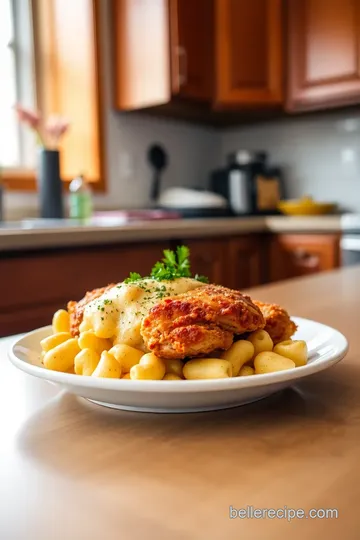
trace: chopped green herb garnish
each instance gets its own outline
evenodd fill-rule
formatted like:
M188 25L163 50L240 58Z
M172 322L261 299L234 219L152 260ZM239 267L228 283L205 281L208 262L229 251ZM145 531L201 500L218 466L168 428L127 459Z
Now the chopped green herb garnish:
M129 277L124 280L125 283L130 283L134 282L139 281L142 279L143 279L139 273L134 272L130 272L130 273Z
M194 280L195 279L200 282L205 283L209 283L209 279L206 276L197 274L194 276Z
M150 278L160 281L169 281L179 278L191 278L190 261L189 259L190 251L187 246L178 246L176 252L167 249L163 251L164 256L162 260L157 262L152 269L150 274ZM143 279L139 273L131 272L129 277L123 282L128 283L140 282ZM165 295L166 287L164 286L155 289L158 293L157 298L161 298ZM204 283L208 283L208 278L196 274L194 279ZM151 292L151 290L145 287L144 284L139 283L139 286L147 292Z

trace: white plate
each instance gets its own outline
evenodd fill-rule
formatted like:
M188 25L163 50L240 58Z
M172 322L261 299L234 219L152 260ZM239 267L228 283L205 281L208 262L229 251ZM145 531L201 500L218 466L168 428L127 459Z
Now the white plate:
M345 356L348 346L346 338L339 332L327 326L310 320L293 317L299 328L294 338L306 340L309 351L309 363L305 366L290 370L262 375L212 380L182 381L136 381L87 377L47 370L40 363L40 340L51 334L51 326L44 327L27 334L14 343L9 352L9 358L14 365L27 373L60 385L69 392L83 397L102 405L127 410L149 412L184 412L207 411L228 408L256 401L293 384L297 380L323 370L335 364Z

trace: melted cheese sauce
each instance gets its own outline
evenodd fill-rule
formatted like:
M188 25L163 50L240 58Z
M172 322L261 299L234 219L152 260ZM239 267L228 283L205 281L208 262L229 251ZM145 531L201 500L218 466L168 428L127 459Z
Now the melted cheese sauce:
M115 344L122 343L139 349L146 350L140 332L141 322L151 308L165 297L179 295L204 285L199 281L189 278L180 278L172 281L159 281L147 279L132 283L120 283L106 292L102 296L88 304L84 311L83 321L80 326L80 331L93 330L98 337L111 338Z

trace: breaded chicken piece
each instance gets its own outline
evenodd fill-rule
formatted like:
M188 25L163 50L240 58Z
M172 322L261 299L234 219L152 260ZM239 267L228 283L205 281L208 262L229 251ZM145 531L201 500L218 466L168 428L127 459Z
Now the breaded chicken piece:
M294 334L297 328L296 324L291 320L287 310L276 304L269 304L254 300L254 304L260 308L265 320L265 329L269 334L275 344L288 339Z
M92 291L86 292L85 296L79 302L73 301L69 301L67 305L67 309L70 315L70 329L71 335L75 337L79 335L79 327L83 319L84 310L87 304L99 297L105 292L109 289L115 286L115 284L109 284L108 286L100 288L94 289Z
M142 322L141 333L147 348L158 356L165 358L181 358L206 355L217 349L227 349L231 346L234 335L252 331L264 327L264 319L259 308L253 304L250 298L237 291L215 285L207 285L183 294L167 298L154 306Z

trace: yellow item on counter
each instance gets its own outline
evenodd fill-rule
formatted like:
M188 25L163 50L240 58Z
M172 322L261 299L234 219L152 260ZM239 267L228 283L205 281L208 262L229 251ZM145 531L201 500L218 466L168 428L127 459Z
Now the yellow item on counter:
M315 201L310 197L307 196L300 199L287 200L283 200L278 203L278 209L283 213L289 215L321 215L333 213L336 209L336 203L324 203Z

